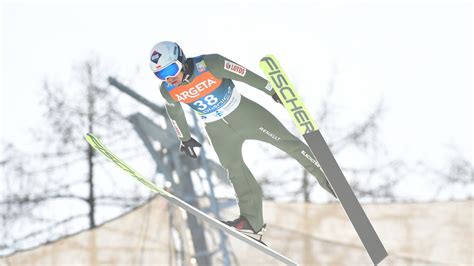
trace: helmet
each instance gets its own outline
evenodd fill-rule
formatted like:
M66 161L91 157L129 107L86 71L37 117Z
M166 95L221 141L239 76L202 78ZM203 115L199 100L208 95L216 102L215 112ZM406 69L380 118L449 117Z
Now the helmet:
M164 80L168 77L172 77L178 74L183 68L184 62L186 58L182 50L177 43L168 41L163 41L155 44L150 53L150 67L157 77Z

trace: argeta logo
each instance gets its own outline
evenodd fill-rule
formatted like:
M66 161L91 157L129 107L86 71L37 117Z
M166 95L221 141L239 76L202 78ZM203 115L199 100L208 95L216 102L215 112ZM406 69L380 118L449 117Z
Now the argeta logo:
M153 51L152 56L151 54L151 59L150 59L153 63L157 64L159 59L161 56L161 54L156 51Z

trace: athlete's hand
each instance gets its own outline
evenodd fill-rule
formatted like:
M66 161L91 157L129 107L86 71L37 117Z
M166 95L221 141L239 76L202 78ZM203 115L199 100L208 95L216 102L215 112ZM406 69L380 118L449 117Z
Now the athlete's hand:
M274 101L283 105L283 104L277 93L275 92L272 96L272 97Z
M197 141L193 138L191 136L191 139L187 141L182 141L180 146L180 150L181 152L185 152L186 155L192 158L197 158L197 156L194 150L195 147L202 147L202 145Z

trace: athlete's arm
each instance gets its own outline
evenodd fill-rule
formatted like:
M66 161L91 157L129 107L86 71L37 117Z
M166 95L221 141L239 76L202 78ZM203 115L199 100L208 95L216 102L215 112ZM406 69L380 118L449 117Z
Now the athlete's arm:
M208 55L204 55L204 60L207 66L213 75L219 78L225 78L229 79L243 82L262 91L267 94L271 96L275 94L275 92L268 81L251 71L229 59L226 58L218 54L210 54Z
M191 138L189 127L186 120L184 112L180 103L174 100L169 94L163 82L160 87L161 94L165 100L165 107L167 111L168 115L178 137L182 142L190 140Z

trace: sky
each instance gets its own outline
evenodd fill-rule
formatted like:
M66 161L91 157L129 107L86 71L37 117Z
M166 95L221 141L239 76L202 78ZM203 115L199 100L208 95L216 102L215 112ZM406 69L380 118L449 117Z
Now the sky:
M382 123L382 139L391 155L413 161L422 159L433 164L443 164L450 145L455 145L463 154L472 158L473 87L472 80L472 31L472 6L469 2L439 1L366 1L362 2L316 1L227 1L160 1L138 3L85 2L78 4L4 2L2 6L2 49L0 108L1 141L13 142L22 149L27 150L31 147L26 136L27 130L43 126L39 103L43 79L53 80L67 86L74 78L72 71L74 65L91 55L99 55L119 76L129 78L131 86L154 102L163 102L157 90L159 83L148 68L149 51L156 42L166 40L178 41L188 57L210 53L219 53L262 75L258 66L259 59L269 53L275 54L312 111L316 112L331 80L335 81L336 91L334 97L343 110L337 123L349 125L364 118L382 97L387 110ZM237 84L244 94L261 103L283 120L290 121L283 110L245 85Z

